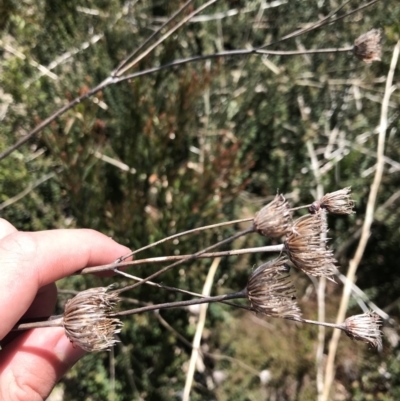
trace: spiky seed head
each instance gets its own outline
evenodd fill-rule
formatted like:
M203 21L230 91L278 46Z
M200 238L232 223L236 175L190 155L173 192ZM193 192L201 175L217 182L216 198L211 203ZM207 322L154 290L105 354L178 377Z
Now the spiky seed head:
M120 300L117 294L112 292L107 292L111 286L105 287L93 288L80 292L66 303L63 319L63 323L66 334L70 341L89 352L107 350L117 342L114 335L121 331L122 323L119 319L108 316Z
M301 313L296 302L295 289L291 282L288 273L290 269L287 259L283 257L279 257L260 266L250 275L246 289L248 298L254 310L267 316L285 318L297 320L301 319Z
M331 213L336 214L341 214L345 215L355 213L353 209L354 205L354 201L350 198L351 190L350 186L331 193L329 193L324 195L319 202L320 208L324 209Z
M382 324L382 321L379 315L371 311L366 313L349 317L345 321L342 325L343 329L348 336L353 339L359 341L365 342L371 345L379 350L382 348L382 334L380 328Z
M272 202L263 207L255 216L254 221L254 227L257 232L264 236L271 238L277 238L285 235L292 225L292 218L290 208L286 200L283 195L277 194Z
M330 277L337 272L336 261L333 255L333 251L326 247L327 238L326 237L327 229L326 218L324 210L320 210L314 214L305 215L296 220L291 231L287 235L284 244L285 250L295 267L310 275Z
M361 60L367 63L371 63L374 61L380 61L381 57L382 45L381 46L382 38L382 34L381 30L377 29L373 29L363 34L356 39L354 43L353 50L354 55Z

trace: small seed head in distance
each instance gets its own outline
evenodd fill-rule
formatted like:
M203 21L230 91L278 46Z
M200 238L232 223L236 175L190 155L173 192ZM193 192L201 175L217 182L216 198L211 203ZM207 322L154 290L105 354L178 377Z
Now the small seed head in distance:
M111 286L88 289L81 292L67 302L63 317L63 323L66 334L70 341L89 352L107 350L117 342L114 335L121 331L122 323L119 319L110 317L109 314L112 313L115 306L120 300L117 294L107 292Z
M353 50L354 55L359 59L367 63L371 63L374 61L381 61L382 41L382 35L381 30L377 29L373 29L363 34L356 39L354 43Z
M364 342L369 344L379 350L382 348L382 334L380 328L382 324L382 321L379 315L371 311L366 313L349 317L345 321L342 325L343 329L347 335L351 338L355 340Z
M293 229L288 233L284 242L285 250L294 266L309 275L330 277L337 272L336 261L333 255L333 251L326 247L327 238L326 237L327 229L326 218L324 209L314 214L305 215L294 221Z
M286 234L292 225L292 218L290 208L286 200L283 195L277 194L272 202L263 207L255 216L254 221L254 227L257 232L264 236L271 238L278 238Z
M287 259L283 257L279 257L260 266L250 275L246 289L248 298L252 306L256 312L269 316L274 317L286 318L296 320L300 320L301 314L296 302L295 289L291 282L288 273L290 269Z
M329 213L346 215L355 213L353 209L354 205L354 201L350 198L351 191L351 187L347 187L340 190L330 193L324 195L319 202L314 202L315 203L319 203L320 208L327 210Z

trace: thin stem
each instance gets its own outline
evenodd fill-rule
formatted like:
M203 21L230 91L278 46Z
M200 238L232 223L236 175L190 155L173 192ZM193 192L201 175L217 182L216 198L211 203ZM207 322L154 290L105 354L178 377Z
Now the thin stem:
M199 299L196 299L184 301L179 301L160 304L152 305L147 306L124 311L117 312L109 314L109 317L115 317L132 315L155 310L166 309L181 307L200 304L207 303L219 302L227 300L243 298L247 298L247 294L246 290L242 290L242 291L235 293L216 296Z
M167 19L165 23L144 41L127 57L123 60L113 72L111 75L113 76L119 74L120 70L129 62L129 60L136 56L142 49L144 49L147 44L152 41L153 37L154 38L169 24L180 14L195 0L189 0L180 8L169 18Z
M180 21L177 25L172 28L167 32L156 42L127 65L119 69L117 76L121 76L146 56L160 44L192 18L194 16L218 0L211 0L201 6L196 10Z
M331 12L324 18L320 20L308 27L293 32L273 42L267 44L260 47L260 49L274 45L280 43L289 39L297 37L326 25L331 24L339 20L347 17L368 7L376 3L381 0L374 0L347 13L334 19L329 19L334 15L338 13L344 6L348 4L352 0L348 0L342 4L336 9Z
M295 55L340 52L347 52L353 49L349 47L348 48L328 49L321 49L298 51L267 51L260 49L245 49L223 52L177 60L167 64L119 77L111 75L95 87L84 94L80 96L61 108L46 119L13 145L0 153L0 161L27 142L31 138L52 122L83 100L90 97L111 85L154 73L169 68L199 61L223 57L242 56L254 54L265 54L286 56Z
M118 83L150 74L161 71L165 69L201 61L218 58L238 56L245 56L254 54L265 55L276 55L287 56L309 54L347 52L352 51L352 47L343 48L319 49L295 51L270 51L253 48L254 49L242 49L229 51L225 51L211 54L191 57L173 61L173 62L156 67L143 71L139 71L134 73L116 78L114 83Z
M31 138L52 122L79 103L84 100L92 96L101 90L111 85L115 81L110 77L108 77L98 85L84 94L76 98L72 101L58 110L49 117L44 120L26 135L18 141L13 145L9 147L0 154L0 161L6 157L25 143Z
M384 164L384 152L386 133L388 125L388 110L390 97L395 88L393 85L393 80L396 67L400 53L400 41L398 41L394 48L389 71L387 76L384 95L382 101L377 150L377 160L375 174L373 181L371 184L361 236L357 248L353 257L349 263L349 268L347 272L347 280L343 292L337 316L337 321L343 320L348 306L351 292L351 283L354 283L356 278L356 272L361 261L370 235L370 231L374 218L374 210L376 206L377 195L380 187L383 174ZM328 400L330 391L334 378L334 365L340 334L338 331L334 331L329 347L328 356L326 364L326 374L324 386L323 401Z
M82 269L78 274L89 274L112 270L121 268L119 267L140 265L154 263L159 263L178 260L187 259L193 255L172 255L170 256L165 256L141 259L127 262L117 263L115 262L111 264L90 267ZM209 258L214 258L224 256L232 256L246 254L268 252L282 252L284 248L283 243L278 245L274 245L259 247L247 248L217 252L209 253L204 253L196 256L192 259Z
M319 326L329 327L331 328L343 330L343 326L339 324L323 322L311 320L305 319L301 319L300 322L303 323L311 324Z
M43 319L45 320L41 320L41 318L36 318L34 322L27 322L23 320L19 322L13 327L12 331L17 331L26 330L34 328L55 327L62 327L63 325L63 317L62 315L58 315L56 316L52 316L44 318Z
M112 291L118 294L128 290L133 289L139 286L165 272L183 263L194 259L198 256L208 251L226 243L228 243L240 237L250 233L254 232L254 226L251 226L249 229L245 230L217 243L210 246L192 255L185 259L176 262L163 268L139 282L121 289Z
M182 236L199 232L203 230L221 227L223 226L237 224L235 223L240 223L255 220L252 216L251 218L247 218L241 219L225 222L204 226L196 228L175 234L164 238L158 241L143 247L131 252L130 253L119 258L116 260L121 262L130 257L142 251L150 248L165 242L171 240L178 238Z
M291 211L302 210L300 209L308 208L313 205L311 204L307 204L309 205L304 205L292 208L290 208Z

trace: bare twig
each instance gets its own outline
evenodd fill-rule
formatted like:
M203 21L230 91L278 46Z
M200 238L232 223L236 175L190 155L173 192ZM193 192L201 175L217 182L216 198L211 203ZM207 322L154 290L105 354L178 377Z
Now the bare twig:
M370 228L374 218L374 211L377 195L382 177L384 164L384 150L388 116L388 105L390 96L394 89L392 85L395 68L397 64L400 48L400 40L394 48L393 54L388 75L386 80L385 91L382 104L377 151L377 164L374 178L370 189L362 232L356 251L353 258L349 263L349 267L347 275L348 280L345 285L337 317L337 321L343 320L346 312L351 291L351 285L355 280L355 275L359 264L362 258L370 233ZM327 401L332 383L334 378L334 362L336 354L340 331L335 330L330 343L327 362L323 396L323 400Z
M155 246L168 241L178 238L182 236L191 234L199 232L204 230L222 227L223 226L230 225L250 221L251 221L255 218L247 218L235 220L232 221L219 223L201 227L196 228L175 234L164 238L151 244L145 246L129 253L117 259L117 263L122 262L128 258L138 253Z
M39 179L34 182L29 184L25 189L18 194L1 203L0 206L0 210L2 210L5 208L18 201L30 193L34 189L48 180L52 178L57 174L53 172L45 175Z
M268 54L272 55L291 56L305 54L332 53L345 52L351 51L352 47L343 48L319 49L300 51L270 51L254 49L244 49L232 51L226 51L212 54L193 57L177 60L164 65L122 76L110 76L95 87L75 99L58 110L39 124L25 136L0 154L0 160L2 160L29 140L52 122L76 105L89 98L110 85L120 83L125 81L155 73L166 69L200 61L224 57L243 56L254 54L259 54L263 55Z
M324 326L318 326L318 339L316 353L316 369L317 371L316 376L318 400L322 399L324 376L324 371L323 354L325 342L325 330ZM320 199L324 196L324 190L321 181L321 175L318 160L312 143L310 140L306 143L309 154L312 168L317 185L316 184L317 198ZM317 293L318 317L318 321L322 322L325 321L325 301L326 277L321 277L316 281ZM321 234L321 241L326 241L326 231Z
M131 266L154 263L159 263L177 260L187 260L194 255L172 255L170 256L166 256L142 259L119 263L117 262L107 265L95 266L82 269L78 274L89 274L113 270L120 267ZM283 243L278 245L275 245L259 247L238 249L211 253L204 253L193 257L193 259L208 258L214 258L224 256L231 256L254 253L275 252L282 252L284 248Z
M165 267L156 272L139 282L121 289L116 290L112 291L118 294L125 291L133 289L160 275L181 264L188 261L194 260L198 256L208 251L217 247L225 244L231 242L236 239L247 234L254 232L254 226L246 230L240 232L230 237L208 247L192 255L185 259L183 259Z
M122 311L109 314L110 317L128 316L141 313L157 310L164 309L168 309L180 307L186 307L186 306L225 301L235 299L247 298L246 291L247 290L243 290L236 293L220 295L218 296L195 299L184 301L178 301L159 304L144 306L144 307L127 310Z
M119 63L118 67L115 69L111 75L116 75L120 73L121 69L125 67L127 63L141 51L149 43L169 24L187 8L195 0L188 0L187 2L162 24L160 28L157 30L144 41L129 55L123 61Z
M199 352L200 344L205 323L208 306L207 304L203 304L200 308L200 312L196 329L195 335L193 339L192 353L191 355L182 398L183 401L189 401L190 393L193 381L196 363L199 356ZM216 271L220 263L221 259L217 257L213 262L210 268L203 288L202 295L205 296L209 296Z
M124 66L118 67L117 71L113 74L116 76L121 76L135 65L152 51L161 43L174 33L174 32L180 28L186 23L194 16L202 11L218 0L210 0L184 18L176 25L172 28L166 33L157 41L154 44L144 51L137 57L126 65ZM179 13L192 2L188 2L177 12ZM179 14L175 13L174 17Z

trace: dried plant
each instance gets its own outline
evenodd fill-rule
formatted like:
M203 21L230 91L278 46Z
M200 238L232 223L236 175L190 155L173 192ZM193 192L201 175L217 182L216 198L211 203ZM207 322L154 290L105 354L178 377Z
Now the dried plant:
M262 208L254 217L254 227L257 232L267 237L276 238L283 236L289 231L292 225L292 220L291 211L287 201L282 194L277 194L274 200Z
M355 213L353 209L354 207L354 201L350 198L351 191L351 187L347 187L340 190L330 193L325 194L320 200L312 203L309 208L309 212L313 214L317 213L321 209L325 209L330 213L337 214L346 215Z
M382 322L380 316L373 312L368 312L363 314L352 316L346 319L346 320L342 325L345 332L348 336L355 340L365 342L378 349L382 349L382 341L381 336L382 334L380 329Z
M117 342L114 335L120 332L122 325L120 320L109 316L120 299L116 293L111 292L107 292L111 286L107 287L93 288L79 293L73 298L66 303L63 319L63 324L67 337L76 345L89 352L107 350Z
M248 281L247 288L247 295L252 307L255 311L271 317L289 318L296 320L300 319L301 314L296 302L295 288L291 283L288 273L290 269L287 263L288 261L283 257L279 257L260 266L253 272Z
M380 61L381 57L382 45L381 47L382 35L381 30L377 29L373 29L363 34L356 39L354 43L353 52L356 57L363 61L367 63L371 63L374 61Z
M303 216L296 220L290 233L288 234L284 243L287 254L295 267L310 275L317 276L324 276L329 277L335 274L337 270L335 265L336 261L333 255L333 251L326 247L327 238L326 240L327 226L324 211L322 210L314 214Z
M352 214L354 203L350 198L350 188L344 188L337 191L325 194L320 200L300 208L308 207L311 214L303 216L292 222L292 211L283 195L279 194L256 214L250 227L191 255L168 256L123 262L127 255L121 257L113 264L88 268L85 273L108 270L112 270L138 282L112 291L110 287L95 288L83 291L67 302L63 316L52 316L36 322L25 323L21 322L15 326L14 330L25 330L29 328L63 326L70 341L87 351L107 350L116 343L115 334L119 333L122 325L120 317L162 309L166 309L213 302L219 302L246 309L272 317L337 328L344 331L353 339L366 342L377 348L382 347L379 315L371 313L350 317L342 324L334 324L303 319L296 301L295 288L290 280L288 259L281 255L285 251L295 267L310 275L331 277L337 272L336 261L331 250L326 247L327 233L326 212L341 214ZM150 279L182 263L201 257L213 258L255 252L280 252L281 256L261 265L250 275L245 289L238 292L208 297L189 291L153 282ZM120 301L119 294L143 284L152 285L161 289L193 296L198 298L188 300L149 305L128 310L116 311L115 306ZM271 237L287 236L283 244L263 247L208 253L206 251L227 243L241 236L256 232ZM133 264L161 262L176 261L172 264L163 268L144 279L119 271L118 267ZM210 228L218 228L229 223L237 223L243 220L235 220L234 222L220 223L177 234L132 252L128 256L172 238ZM236 299L248 299L250 306L229 302Z

